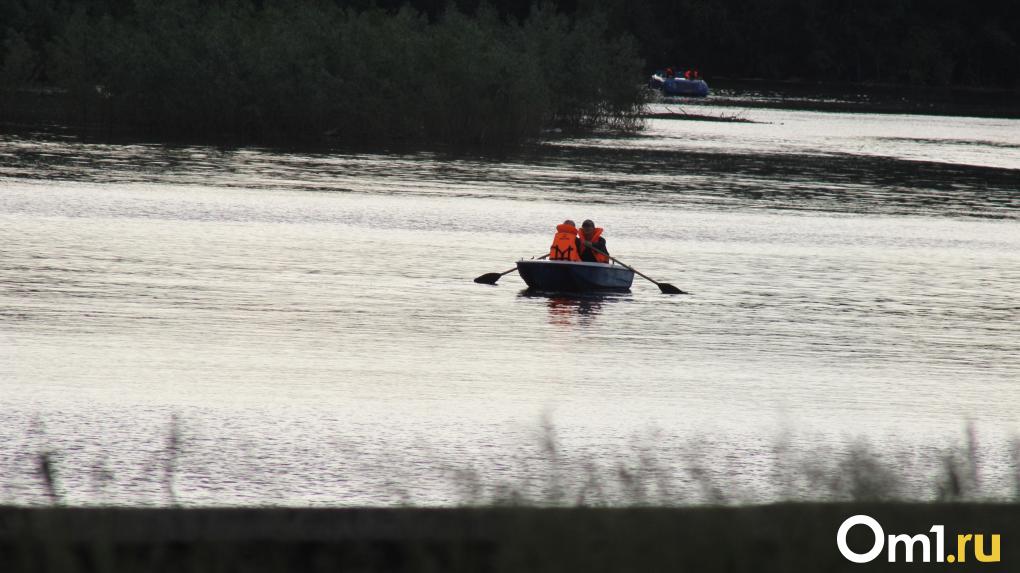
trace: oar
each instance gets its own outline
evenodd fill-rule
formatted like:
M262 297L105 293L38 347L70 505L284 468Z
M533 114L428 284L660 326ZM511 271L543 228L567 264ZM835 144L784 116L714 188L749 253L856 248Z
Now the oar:
M516 265L515 267L506 271L499 273L486 273L474 279L474 282L482 284L494 284L503 276L517 270ZM549 255L548 253L537 258L540 260L547 258Z
M589 246L592 250L607 257L618 264L635 273L659 287L660 291L664 294L691 294L668 283L658 282L638 271L632 267L592 246Z

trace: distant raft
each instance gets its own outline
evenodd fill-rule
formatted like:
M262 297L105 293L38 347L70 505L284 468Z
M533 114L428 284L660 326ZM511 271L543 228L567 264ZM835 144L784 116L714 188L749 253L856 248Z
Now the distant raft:
M531 290L546 292L570 292L629 291L633 283L634 271L619 265L585 262L536 260L522 260L517 263L517 271Z
M709 86L703 79L687 79L683 77L668 77L657 73L653 74L649 82L649 87L661 90L664 95L671 96L698 97L706 97L709 93Z

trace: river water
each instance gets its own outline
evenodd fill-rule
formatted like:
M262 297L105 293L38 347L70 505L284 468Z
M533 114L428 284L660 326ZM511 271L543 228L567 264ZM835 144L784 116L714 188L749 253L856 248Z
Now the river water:
M533 448L543 421L553 426L561 452L605 461L652 448L670 467L702 461L727 486L769 499L768 469L784 439L814 456L863 438L878 452L921 455L961 442L968 422L979 436L990 482L1007 480L1009 441L1020 425L1020 120L700 107L697 112L736 116L755 123L655 120L636 138L563 139L504 155L316 152L83 142L51 135L0 137L0 483L0 503L44 501L37 454L52 453L60 496L73 503L324 504L456 503L463 500L457 470L473 468L491 482L519 482L550 451ZM470 280L545 252L558 222L594 218L614 255L651 276L693 293L668 297L638 277L630 294L576 299L529 295L513 273L491 287Z

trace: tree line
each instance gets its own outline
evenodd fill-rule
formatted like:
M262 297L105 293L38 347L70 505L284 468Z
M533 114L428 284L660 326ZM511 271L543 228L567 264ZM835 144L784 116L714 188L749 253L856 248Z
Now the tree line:
M555 6L567 13L607 12L613 31L634 36L648 70L669 65L697 67L707 74L732 78L938 86L1020 88L1020 2L996 0L649 0L558 0ZM511 17L526 17L534 0L487 0ZM433 14L442 10L442 0L418 0L414 3ZM470 7L484 4L486 0L461 0L460 4Z
M730 77L839 82L1001 88L1020 88L1020 2L989 0L675 0L646 3L611 0L615 23L639 35L641 30L652 31L642 37L642 56L649 62L663 63L676 60L678 65L697 65L706 73Z
M76 115L163 133L231 133L254 137L301 137L327 132L351 141L424 139L467 143L521 140L550 127L579 130L634 126L643 95L637 87L647 72L663 66L696 67L707 77L1001 88L1020 88L1020 2L933 0L558 0L0 0L0 70L4 86L57 86L72 94Z
M495 8L483 6L469 13L453 6L436 15L412 6L351 6L327 0L301 2L294 0L116 0L66 3L55 0L6 1L7 21L20 23L4 31L4 72L7 83L54 85L68 90L78 119L152 134L189 137L227 135L249 140L316 140L325 134L342 143L439 142L468 145L517 142L552 128L581 131L632 128L640 121L642 64L635 43L623 35L613 33L604 13L577 17L552 9L535 8L524 19L506 18Z

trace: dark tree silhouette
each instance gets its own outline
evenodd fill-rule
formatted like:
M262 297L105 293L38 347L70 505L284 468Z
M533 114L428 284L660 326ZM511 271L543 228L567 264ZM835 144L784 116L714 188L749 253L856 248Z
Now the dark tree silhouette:
M985 0L713 0L567 0L539 2L528 0L0 0L0 66L1 96L15 86L59 86L71 93L78 119L166 134L232 134L256 138L319 137L324 131L348 141L425 139L469 143L517 141L554 126L578 130L635 125L642 73L664 65L694 66L713 77L927 86L1020 88L1020 3Z

